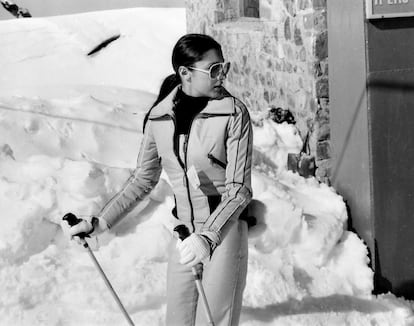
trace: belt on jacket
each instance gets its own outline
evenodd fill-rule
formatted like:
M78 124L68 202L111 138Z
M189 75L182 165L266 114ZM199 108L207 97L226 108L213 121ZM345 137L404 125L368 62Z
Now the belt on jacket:
M256 225L257 219L253 216L249 216L248 213L248 207L246 207L242 212L239 217L240 220L246 221L249 227ZM220 203L221 201L221 195L214 195L210 196L207 196L210 212L210 214L215 210ZM177 210L176 199L174 195L175 206L172 210L172 213L175 218L179 219L178 215L177 214Z

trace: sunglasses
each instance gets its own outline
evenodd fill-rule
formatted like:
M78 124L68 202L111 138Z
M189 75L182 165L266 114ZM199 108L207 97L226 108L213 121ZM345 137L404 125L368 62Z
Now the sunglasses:
M211 66L208 70L203 69L194 67L187 67L190 69L208 74L209 78L212 80L218 79L220 77L226 77L226 76L230 69L230 62L225 62L223 63L216 63Z

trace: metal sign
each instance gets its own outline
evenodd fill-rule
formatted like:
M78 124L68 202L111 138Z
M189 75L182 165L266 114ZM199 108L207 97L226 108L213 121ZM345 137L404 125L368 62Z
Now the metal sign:
M380 18L403 17L414 16L414 0L366 0L366 8L367 18L370 19Z

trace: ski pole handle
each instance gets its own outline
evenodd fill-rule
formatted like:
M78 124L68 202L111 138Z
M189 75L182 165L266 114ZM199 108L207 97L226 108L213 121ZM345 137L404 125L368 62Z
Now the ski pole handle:
M72 227L82 222L82 221L86 221L87 223L91 224L92 228L88 231L77 233L79 234L77 234L72 235L78 237L81 239L90 238L90 234L94 232L95 228L97 227L99 223L99 219L97 217L93 216L90 221L87 221L83 219L78 218L77 216L72 213L68 213L64 215L63 220L67 221L68 225Z
M81 219L80 219L75 215L72 213L68 213L64 215L63 220L67 221L67 222L71 227L81 222L83 220ZM77 236L82 239L89 236L85 233L83 232L76 235Z
M179 225L174 228L174 233L175 231L178 235L179 239L183 241L185 239L189 236L190 236L190 234L189 230L185 225L181 224L182 225Z
M72 213L66 213L62 219L67 221L69 225L69 226L73 226L77 224L82 221L82 220L78 218Z

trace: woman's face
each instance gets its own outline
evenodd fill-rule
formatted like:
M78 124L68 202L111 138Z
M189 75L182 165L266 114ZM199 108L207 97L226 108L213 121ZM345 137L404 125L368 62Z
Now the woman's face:
M210 79L209 74L202 71L195 70L187 66L187 72L182 78L182 88L184 92L188 95L196 97L205 97L214 98L218 97L221 93L221 88L223 84L225 77L221 73L217 79ZM190 67L206 70L208 71L211 66L216 63L220 63L225 62L220 52L214 49L211 49L205 53L201 61L195 63Z

